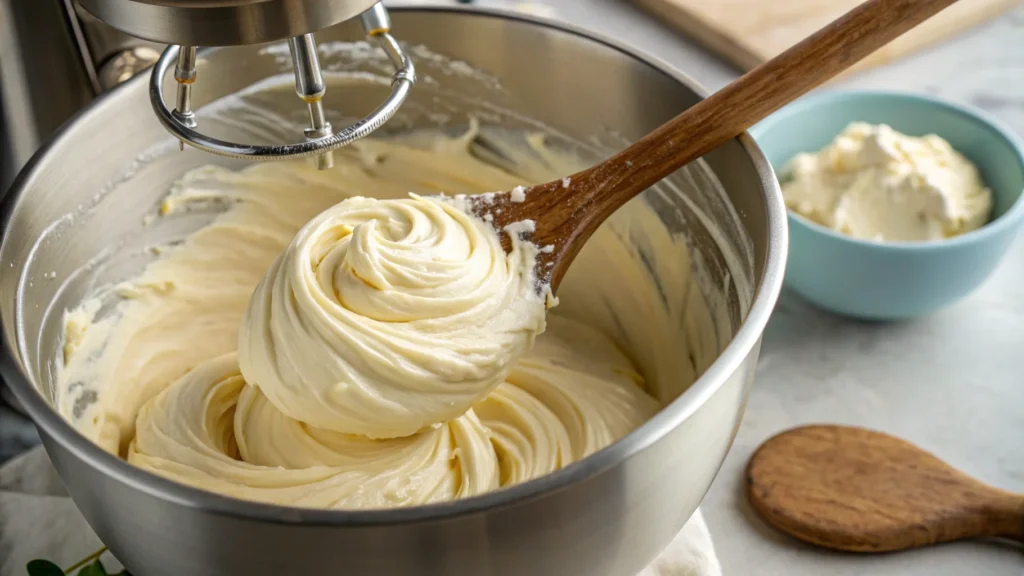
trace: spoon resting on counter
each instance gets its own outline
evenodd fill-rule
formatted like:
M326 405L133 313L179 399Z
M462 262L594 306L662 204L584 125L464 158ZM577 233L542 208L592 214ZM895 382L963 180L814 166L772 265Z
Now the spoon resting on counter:
M743 132L778 109L836 75L905 32L954 3L956 0L868 0L780 55L755 68L721 90L693 106L606 161L560 180L503 193L468 198L470 211L493 223L498 230L517 222L532 221L530 240L544 249L537 258L537 276L554 291L580 249L601 223L622 205L668 175ZM523 231L524 225L509 231Z
M889 552L968 538L995 537L1024 542L1024 496L990 487L964 474L913 444L882 433L855 427L819 425L788 430L766 441L750 459L746 473L747 496L757 511L772 526L800 540L823 547L850 552Z

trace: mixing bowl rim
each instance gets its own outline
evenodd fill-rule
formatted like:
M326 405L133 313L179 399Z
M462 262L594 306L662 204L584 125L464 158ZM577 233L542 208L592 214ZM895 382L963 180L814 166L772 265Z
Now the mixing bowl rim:
M191 487L143 470L106 451L80 433L56 411L30 381L12 353L5 329L0 334L3 340L2 372L15 394L46 438L61 445L93 468L120 483L167 502L215 514L270 523L356 527L404 524L445 520L515 505L565 489L612 467L654 444L688 419L741 368L743 362L756 348L782 288L788 237L786 213L779 186L768 160L748 134L737 137L758 175L764 195L767 237L764 268L745 320L717 359L689 388L636 430L609 446L562 469L533 480L469 498L421 506L366 510L338 510L303 508L249 501ZM466 6L395 6L394 12L453 13L462 16L511 20L570 34L614 50L667 76L703 98L707 92L696 82L661 59L597 33L563 22L492 7ZM18 176L2 204L4 232L26 186L35 178L39 165L51 149L75 132L76 121L100 110L102 103L148 81L144 73L103 95L71 118L39 149ZM20 267L19 290L26 270ZM20 327L15 325L20 340Z
M934 96L896 90L872 89L831 89L808 95L792 103L752 128L749 133L755 138L771 129L777 129L795 117L821 106L862 99L892 100L909 102L914 105L945 111L961 117L982 128L991 140L1000 141L1012 151L1020 169L1024 173L1024 140L1003 122L990 114L974 106L953 102ZM787 209L787 215L791 224L803 227L818 235L823 235L835 241L848 243L870 250L911 255L923 252L939 251L967 245L980 243L1024 224L1024 188L1017 197L1004 213L988 221L981 227L950 238L922 241L884 242L850 236L813 221L802 215Z

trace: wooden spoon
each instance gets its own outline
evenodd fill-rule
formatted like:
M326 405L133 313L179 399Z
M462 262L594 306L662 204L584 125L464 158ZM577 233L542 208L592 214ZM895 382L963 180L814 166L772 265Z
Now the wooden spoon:
M1003 537L1024 543L1024 495L1007 492L980 483L910 443L882 433L854 427L820 425L801 427L782 433L765 442L750 459L746 472L748 499L767 522L789 535L819 546L851 552L881 552L901 550L960 539L983 537Z
M526 188L524 201L514 202L510 193L499 194L485 202L478 197L471 200L471 211L481 216L489 216L499 229L514 222L531 219L536 227L530 239L539 246L552 246L551 252L541 254L538 260L538 275L556 289L568 267L586 241L604 220L625 203L664 177L741 133L776 110L841 72L874 51L948 6L956 0L869 0L783 53L747 73L731 84L690 108L624 150L604 162L561 180ZM600 97L581 93L580 98Z

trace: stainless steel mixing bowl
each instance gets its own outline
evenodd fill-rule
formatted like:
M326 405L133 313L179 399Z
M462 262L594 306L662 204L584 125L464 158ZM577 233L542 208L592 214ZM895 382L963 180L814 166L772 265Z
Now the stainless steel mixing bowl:
M150 231L142 223L173 180L189 168L213 161L239 166L192 151L178 152L150 111L145 78L139 77L98 100L71 122L26 166L5 202L5 232L0 259L0 303L5 351L3 374L38 426L46 448L75 502L100 537L136 575L390 574L632 575L653 559L697 508L725 456L739 424L755 368L761 335L781 288L787 237L784 208L773 171L747 135L722 146L636 201L650 203L666 226L684 234L705 271L706 284L723 293L717 331L703 344L717 360L693 361L700 378L650 421L619 442L552 475L473 499L417 508L350 512L297 509L241 501L185 487L132 467L79 435L51 406L55 365L60 350L61 312L96 286L141 268L149 256L139 246L143 234L179 237L210 216L202 213ZM420 9L396 11L395 34L415 48L421 80L410 102L389 129L465 123L467 113L514 129L545 124L561 139L582 143L599 155L640 136L701 98L694 82L654 59L572 27L481 9ZM232 93L282 69L279 50L236 46L202 54L197 105ZM376 103L387 86L372 81L328 92L328 102L357 116ZM227 136L246 130L272 138L275 126L218 114L208 106L205 125ZM351 51L324 55L329 68L377 72L374 58L353 60ZM358 39L359 30L344 25L318 34L321 42ZM282 105L302 115L288 89L280 92ZM670 304L688 296L671 290L661 296ZM740 289L738 276L749 276L752 290ZM274 90L252 97L272 104Z

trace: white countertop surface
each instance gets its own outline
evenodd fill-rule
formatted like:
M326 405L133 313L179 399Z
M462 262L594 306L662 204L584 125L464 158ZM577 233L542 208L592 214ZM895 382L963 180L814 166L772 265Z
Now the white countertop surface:
M910 440L978 479L1007 490L1024 492L1024 234L1020 235L999 270L974 294L948 309L919 320L896 323L868 323L852 321L817 311L791 293L784 294L765 335L757 377L739 435L703 506L726 576L740 575L1017 576L1024 574L1024 549L992 542L966 542L889 555L846 555L811 548L774 531L757 517L743 495L743 469L757 445L781 430L807 423L840 423L870 427ZM998 117L1024 136L1024 4L993 22L892 64L850 78L845 85L922 92L982 108ZM733 79L737 72L625 1L607 0L548 1L559 17L637 46L671 63L713 90Z

